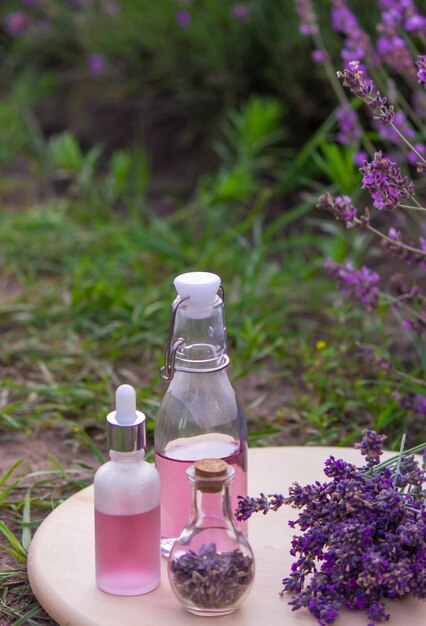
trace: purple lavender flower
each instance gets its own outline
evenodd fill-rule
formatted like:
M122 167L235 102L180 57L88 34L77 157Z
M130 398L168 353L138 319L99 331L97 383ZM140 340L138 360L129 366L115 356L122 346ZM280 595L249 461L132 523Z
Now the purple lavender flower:
M395 483L397 487L404 488L410 485L417 487L423 483L426 479L426 474L418 465L413 454L408 456L402 458L399 470L395 477ZM426 397L421 395L418 401L420 410L422 415L426 415ZM414 538L410 538L407 534L403 538L404 543L409 544ZM400 533L404 535L406 529L402 526Z
M381 11L382 24L387 27L391 27L396 30L406 31L419 36L426 34L426 20L423 16L419 14L415 1L411 0L378 0L378 4Z
M403 75L413 75L414 71L413 59L406 41L401 37L399 33L404 30L404 17L407 13L408 5L404 6L404 2L400 2L399 7L387 5L379 0L379 5L381 8L381 21L378 25L377 29L380 34L377 44L377 48L382 60L397 72Z
M295 8L298 15L300 19L300 23L299 32L304 35L313 35L318 33L318 23L316 14L313 8L311 0L295 0Z
M185 10L181 10L176 12L176 17L175 15L176 22L179 27L183 29L189 28L192 22L192 17L189 11Z
M379 7L381 12L381 21L378 26L378 30L380 34L377 44L378 49L381 56L384 61L397 72L403 75L415 76L415 70L411 53L406 41L399 34L403 32L409 32L418 36L426 36L426 18L419 14L414 0L394 0L390 2L386 0L378 0Z
M402 243L402 235L401 231L398 230L393 227L390 227L388 233L388 237L394 242L398 245Z
M325 267L329 270L331 275L338 280L338 286L343 295L360 301L363 305L369 311L373 310L378 304L379 294L378 284L380 280L380 275L363 265L359 270L355 270L351 263L347 263L343 266L333 262L330 258L325 263Z
M386 97L382 97L379 91L375 89L373 81L364 78L364 72L360 70L358 61L351 61L343 72L337 72L337 76L343 80L343 84L356 96L360 97L366 103L374 118L378 120L383 124L389 124L393 122L394 116L394 110L392 105L386 105L387 100Z
M381 369L388 374L395 372L395 367L389 359L384 356L378 357L370 346L366 344L358 343L358 348L361 354L366 361L376 369Z
M362 183L362 187L368 190L374 201L374 206L380 210L391 210L396 208L401 200L414 194L414 186L412 182L408 183L408 178L402 176L400 168L393 162L389 159L383 157L382 152L375 153L374 160L370 163L366 163L360 170L363 175Z
M332 25L335 31L342 33L345 37L345 42L341 54L343 60L347 63L351 61L363 59L368 56L371 60L375 61L375 53L369 37L359 25L358 21L355 15L347 6L345 0L332 0L333 7L331 11Z
M247 22L250 20L251 12L251 8L246 4L235 4L231 9L231 14L234 19L241 22Z
M94 53L89 55L87 63L90 75L94 77L99 77L106 73L107 63L105 58L102 54Z
M402 326L404 329L413 333L416 335L422 335L426 328L426 321L421 320L417 319L413 320L408 320L406 319L402 321Z
M391 292L397 296L398 303L401 302L412 304L417 300L419 296L423 297L421 289L405 276L399 273L395 273L391 278ZM394 235L396 243L395 247L397 251L400 244L401 240L401 234L399 231L395 231ZM396 306L395 302L394 306Z
M27 29L30 24L30 19L28 15L24 12L20 11L16 11L9 14L5 17L4 24L5 32L12 37L16 37L23 33Z
M262 511L264 515L271 510L276 511L287 501L281 494L271 494L266 496L262 492L258 498L238 496L238 505L235 514L237 520L241 521L249 519L253 513Z
M392 227L388 231L388 240L384 240L380 243L383 247L393 253L407 265L411 267L418 264L423 270L426 266L425 258L426 256L426 251L422 244L423 238L419 237L419 244L410 243L408 249L402 239L402 232ZM407 288L402 280L400 280L400 275L398 274L392 277L392 288L397 293L399 301L409 302L421 295L420 288L410 286Z
M412 140L415 136L415 132L413 128L406 119L404 112L398 110L394 116L393 126L397 127L400 133L404 135L408 139ZM385 126L378 124L377 128L381 138L386 141L389 141L398 145L405 145L405 143L400 136L392 126Z
M397 398L401 407L408 410L412 411L417 414L421 416L426 416L426 396L421 394L408 393L410 394L401 395Z
M396 35L392 38L386 37L379 37L376 44L378 50L382 56L386 58L386 55L395 50L400 50L401 48L405 48L405 41L401 38Z
M417 58L416 62L417 70L417 77L419 84L424 85L422 86L426 88L426 55L419 55Z
M358 151L354 154L353 159L354 164L358 167L358 168L362 166L364 162L368 159L368 154L364 151Z
M311 56L314 62L320 65L324 64L329 58L328 54L324 51L319 49L314 49L311 54Z
M407 120L404 112L399 111L394 115L394 120L392 125L385 126L377 123L377 129L381 138L386 141L389 141L398 146L406 150L406 143L401 136L402 135L414 145L415 150L408 150L406 153L406 159L410 165L416 165L418 158L418 154L426 157L426 149L424 145L417 142L415 144L414 139L416 134L414 129ZM399 157L398 153L395 158Z
M406 19L404 23L405 30L410 33L417 35L426 35L426 17L418 14L413 14Z
M414 147L416 151L410 149L407 153L407 160L410 165L420 165L420 163L418 163L418 155L419 153L422 157L426 158L426 148L424 144L416 143L414 143Z
M339 123L339 130L337 137L338 142L342 144L351 146L355 144L361 136L361 131L358 124L358 117L356 112L349 106L339 106L336 112L336 118Z
M365 429L362 431L363 437L360 443L355 443L354 447L360 450L362 455L364 456L368 466L372 467L380 462L380 457L382 454L382 446L387 437L386 435L379 435L373 430L369 429Z
M107 16L111 17L115 17L120 11L120 5L116 2L113 0L105 0L102 5L103 11Z
M333 29L339 32L346 33L355 30L358 26L358 22L355 16L348 8L345 4L343 0L333 0L333 8L331 12L332 23Z
M411 54L404 39L403 39L394 32L382 32L382 36L377 41L377 48L382 60L397 72L401 74L407 73L412 75L413 71L413 62Z
M352 203L350 197L346 196L339 196L335 197L328 192L320 196L317 208L324 210L330 211L338 221L342 221L346 226L347 228L351 228L356 225L357 209Z

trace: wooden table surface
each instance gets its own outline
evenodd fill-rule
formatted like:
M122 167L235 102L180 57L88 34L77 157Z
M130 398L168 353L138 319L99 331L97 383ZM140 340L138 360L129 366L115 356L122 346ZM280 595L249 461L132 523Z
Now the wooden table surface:
M71 497L52 512L36 532L29 550L28 571L32 589L42 606L60 626L197 626L206 623L206 618L191 615L183 609L170 590L166 568L166 561L162 558L162 579L160 587L147 595L128 597L111 596L98 590L95 584L94 569L93 487L88 487ZM287 522L297 516L297 511L287 506L274 513L253 515L249 524L249 539L256 558L256 571L255 582L248 598L240 610L228 616L214 618L213 622L219 626L288 626L317 625L316 620L305 610L292 612L285 598L279 596L282 578L288 575L293 558L288 554L293 533ZM249 453L249 495L256 496L262 491L266 493L286 493L293 480L303 484L323 479L322 466L329 453L360 465L360 453L352 449L308 447L250 448ZM390 626L426 626L426 603L412 598L387 602L391 616ZM335 626L366 626L368 621L363 613L344 611Z

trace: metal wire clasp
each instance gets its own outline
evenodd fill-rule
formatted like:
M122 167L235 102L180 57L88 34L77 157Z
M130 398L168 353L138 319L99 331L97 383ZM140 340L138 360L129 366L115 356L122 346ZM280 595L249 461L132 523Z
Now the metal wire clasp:
M178 307L184 302L188 300L189 296L182 297L178 296L173 303L171 319L165 355L165 365L160 370L160 378L166 382L170 382L174 376L176 355L178 348L185 343L184 338L180 337L172 344L176 316ZM224 289L222 285L220 285L218 291L219 296L224 302ZM224 364L210 371L222 369L229 364L229 359L226 357ZM211 370L203 370L204 374Z
M171 319L165 355L165 365L160 370L160 376L164 381L169 382L172 380L174 374L175 366L176 352L181 345L185 343L185 340L181 337L176 340L172 346L171 344L173 336L175 321L178 307L185 301L189 299L189 296L181 297L179 295L173 303Z

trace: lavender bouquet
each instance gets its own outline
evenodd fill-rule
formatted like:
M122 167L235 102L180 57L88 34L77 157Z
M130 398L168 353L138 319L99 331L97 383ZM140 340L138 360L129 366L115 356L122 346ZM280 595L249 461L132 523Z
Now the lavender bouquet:
M425 455L422 469L417 462L414 453L426 450L426 443L404 452L404 435L399 455L380 463L381 447L386 437L371 430L364 430L362 442L356 445L367 462L361 467L330 456L325 463L324 472L329 482L317 482L303 487L295 482L290 488L288 497L278 494L266 496L262 493L258 498L240 496L240 501L236 513L237 519L246 520L255 512L277 511L284 503L300 510L298 518L288 523L293 528L299 527L302 533L293 538L290 552L296 559L292 565L290 574L282 580L283 588L281 595L291 591L293 595L289 603L295 611L305 606L322 626L334 622L342 609L365 610L369 626L389 620L384 599L402 597L409 593L418 598L426 599L426 522Z

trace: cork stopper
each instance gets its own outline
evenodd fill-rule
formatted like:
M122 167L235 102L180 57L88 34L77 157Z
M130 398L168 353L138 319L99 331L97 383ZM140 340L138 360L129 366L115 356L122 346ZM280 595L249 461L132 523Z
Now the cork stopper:
M203 459L195 462L194 467L194 475L198 489L207 493L216 493L221 491L223 484L232 476L233 478L234 471L224 460L218 459Z

